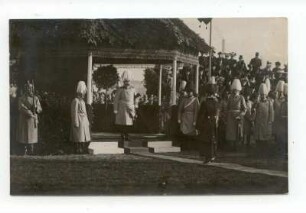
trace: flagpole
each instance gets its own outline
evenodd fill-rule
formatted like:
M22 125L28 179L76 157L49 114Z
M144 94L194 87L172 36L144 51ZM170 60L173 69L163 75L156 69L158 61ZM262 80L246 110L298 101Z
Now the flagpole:
M210 49L211 47L209 54L209 71L208 76L209 80L211 78L212 70L212 50L213 52L212 47L212 19L210 22L210 30L209 43Z

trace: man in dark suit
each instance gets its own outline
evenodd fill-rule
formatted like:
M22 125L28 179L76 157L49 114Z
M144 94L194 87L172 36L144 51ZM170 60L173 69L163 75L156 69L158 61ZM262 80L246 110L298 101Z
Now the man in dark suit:
M262 67L262 62L260 58L259 57L259 53L257 52L256 51L255 58L252 58L249 64L250 64L251 68L253 74L255 74L259 72L261 65Z

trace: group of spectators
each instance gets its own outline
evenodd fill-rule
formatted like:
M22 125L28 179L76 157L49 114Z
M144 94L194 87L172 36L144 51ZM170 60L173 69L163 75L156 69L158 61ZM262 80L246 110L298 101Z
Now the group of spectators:
M264 68L258 52L247 66L243 59L243 56L239 56L239 60L235 60L235 54L227 54L219 53L219 57L212 57L212 77L208 79L209 59L208 55L200 57L200 62L202 69L200 73L200 85L199 94L195 94L192 85L193 78L187 79L182 78L180 82L183 86L180 87L181 91L179 99L178 122L183 135L195 138L204 146L202 155L208 156L207 161L214 159L216 154L217 148L235 151L242 145L249 149L251 140L255 140L257 154L261 155L265 155L268 149L269 144L274 144L278 152L282 157L286 157L287 153L288 122L287 118L288 102L288 87L287 78L288 68L286 64L282 69L280 62L275 62L274 68L269 60Z

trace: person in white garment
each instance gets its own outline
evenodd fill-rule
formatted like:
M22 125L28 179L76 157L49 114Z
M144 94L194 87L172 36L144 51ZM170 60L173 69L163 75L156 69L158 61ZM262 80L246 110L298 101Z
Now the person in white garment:
M90 126L86 109L84 98L86 94L87 90L86 85L84 81L79 81L77 86L76 95L71 104L71 129L70 140L75 143L75 152L78 154L83 154L87 153L86 149L88 144L91 140L90 130Z

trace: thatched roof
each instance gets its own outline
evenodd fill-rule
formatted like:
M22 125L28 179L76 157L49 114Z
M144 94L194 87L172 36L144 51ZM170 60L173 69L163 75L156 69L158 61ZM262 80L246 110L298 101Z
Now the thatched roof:
M10 20L10 46L11 54L14 55L15 51L34 52L41 52L38 50L69 48L83 48L93 49L106 48L125 49L148 50L176 50L182 53L197 55L199 51L208 53L209 47L206 42L190 29L180 19L104 19L86 20Z

